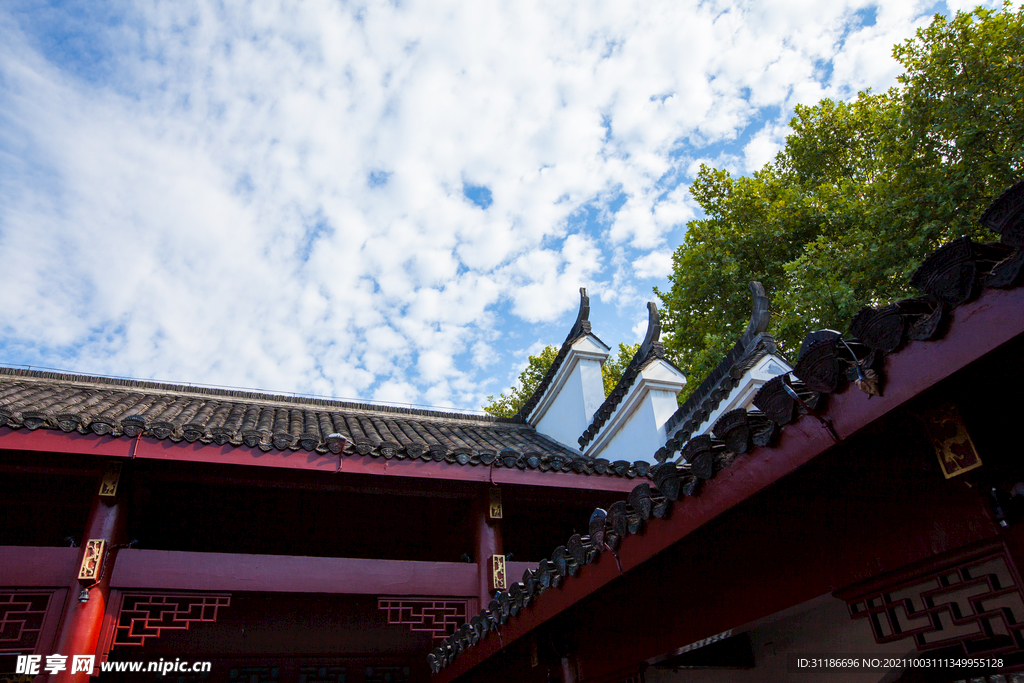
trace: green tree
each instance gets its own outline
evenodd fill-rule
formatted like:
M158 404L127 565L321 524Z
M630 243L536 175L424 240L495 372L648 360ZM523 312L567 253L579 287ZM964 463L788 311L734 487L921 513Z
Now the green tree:
M843 330L860 307L911 295L909 276L924 257L942 243L963 234L982 239L994 239L975 222L987 205L1024 172L1024 12L1007 4L998 10L977 9L950 19L939 16L892 52L906 70L897 86L882 94L864 92L851 102L823 100L814 106L798 106L785 147L773 161L749 177L732 177L728 172L702 166L690 190L706 217L690 222L685 240L675 252L669 290L654 289L661 300L665 349L687 373L689 381L680 401L706 377L742 333L750 311L746 282L760 280L773 300L773 333L791 357L808 330L824 328Z
M557 356L558 348L548 345L536 356L529 356L526 369L520 373L517 385L510 388L508 395L502 393L496 398L492 395L488 397L482 409L490 415L510 417L515 415L535 391ZM620 342L617 354L609 357L602 367L602 377L605 396L609 395L639 348L639 344L626 345Z
M640 343L632 344L619 343L617 353L609 357L602 366L602 374L604 393L607 397L621 378L625 370L640 347Z

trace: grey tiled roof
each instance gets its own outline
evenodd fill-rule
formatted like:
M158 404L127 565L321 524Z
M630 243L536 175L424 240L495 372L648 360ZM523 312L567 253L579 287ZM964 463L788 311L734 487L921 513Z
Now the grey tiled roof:
M146 436L164 440L240 446L269 450L341 451L344 442L335 435L340 434L353 443L356 453L371 457L433 460L465 465L487 465L585 473L636 476L635 468L615 468L612 463L585 458L539 433L525 423L513 419L237 391L90 376L61 374L0 367L0 426L15 429L46 429L122 437Z

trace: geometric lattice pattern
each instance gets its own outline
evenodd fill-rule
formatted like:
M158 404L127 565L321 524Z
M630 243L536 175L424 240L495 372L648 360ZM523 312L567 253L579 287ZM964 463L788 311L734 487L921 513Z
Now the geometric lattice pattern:
M0 651L9 652L32 652L36 647L46 612L53 592L0 592Z
M412 631L431 632L434 639L442 640L446 638L467 622L467 599L414 599L396 598L378 598L378 609L387 611L388 624L408 625Z
M847 604L852 618L869 620L877 643L888 643L912 637L919 651L960 645L965 655L989 655L1009 653L1024 649L1024 595L1014 579L1005 552L999 550L959 565L939 569L889 588L880 589L869 595L861 595Z
M186 630L195 622L216 622L218 608L230 606L230 594L151 594L125 593L123 599L112 645L143 645L146 638L158 638L164 630Z
M342 666L303 666L299 668L299 674L298 683L346 683L346 667Z
M377 666L375 667L366 667L365 674L364 683L405 683L409 680L410 672L409 667L393 666Z

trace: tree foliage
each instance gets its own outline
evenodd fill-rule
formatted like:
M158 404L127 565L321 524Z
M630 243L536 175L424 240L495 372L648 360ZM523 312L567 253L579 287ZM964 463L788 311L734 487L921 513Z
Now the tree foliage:
M620 379L634 356L640 348L640 343L630 344L619 343L618 348L616 353L610 356L602 366L602 374L604 393L606 398L610 394Z
M517 385L510 388L508 395L501 393L498 397L488 396L483 410L491 415L511 417L515 415L535 391L557 356L558 348L548 345L536 356L529 356L526 369L520 373ZM639 344L628 345L620 343L616 354L609 357L602 367L602 377L605 396L609 395L639 348Z
M690 222L685 240L675 252L669 290L654 290L661 300L666 351L688 373L688 389L697 387L741 335L751 311L746 282L757 279L765 285L773 304L772 332L785 352L793 356L807 330L826 328L843 330L860 307L909 296L909 276L924 257L942 243L961 235L993 240L975 221L987 205L1024 172L1024 9L1014 11L1008 3L998 10L980 9L948 19L938 15L914 37L895 47L892 54L907 70L887 93L864 92L851 102L824 100L813 106L798 106L785 147L773 161L749 177L733 177L726 171L702 166L690 190L706 217Z

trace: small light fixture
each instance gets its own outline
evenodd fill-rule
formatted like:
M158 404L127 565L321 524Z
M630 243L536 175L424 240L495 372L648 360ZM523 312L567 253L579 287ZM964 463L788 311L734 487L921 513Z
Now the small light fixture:
M80 590L79 599L80 603L85 603L89 601L90 597L89 590L85 588Z

